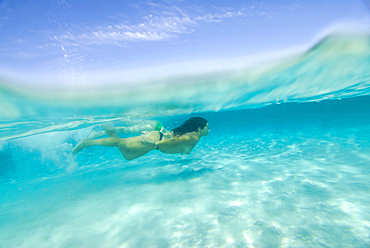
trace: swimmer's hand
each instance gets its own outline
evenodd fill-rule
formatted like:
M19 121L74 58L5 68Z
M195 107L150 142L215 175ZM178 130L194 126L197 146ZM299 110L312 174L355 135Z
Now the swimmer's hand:
M148 146L155 146L155 142L143 140L142 141L138 141L142 144Z

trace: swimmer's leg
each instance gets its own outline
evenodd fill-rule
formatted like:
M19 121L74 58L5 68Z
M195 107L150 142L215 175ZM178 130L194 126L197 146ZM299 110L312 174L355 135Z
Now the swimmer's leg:
M160 136L159 132L157 131L153 131L155 132L151 132L138 136L125 139L121 139L121 141L118 146L117 146L123 157L127 160L131 160L142 156L155 149L155 146L149 145L141 141L146 141L155 142L159 140Z
M136 151L121 149L119 147L119 150L124 158L127 160L132 160L136 158L140 157L146 154L152 150Z
M90 138L98 138L104 136L111 136L111 137L115 136L119 137L117 135L117 133L122 134L141 134L147 132L156 130L154 129L155 128L150 126L152 125L144 125L140 124L138 125L126 127L121 127L109 128L103 127L104 129L103 131L97 132L92 132L89 137Z
M149 146L142 143L141 141L149 141L154 142L159 140L159 132L155 131L144 135L124 139L117 137L112 137L100 139L91 139L87 138L83 140L72 150L72 154L76 154L83 149L92 146L100 146L117 147L123 156L127 160L131 160L140 157L153 150L155 147Z
M102 131L98 131L100 132L94 131L87 137L91 139L101 137L107 135L106 131L104 130Z
M140 134L147 133L153 131L161 131L161 129L163 126L159 121L151 120L150 121L146 121L132 126L118 127L114 129L116 133L131 134Z
M107 125L102 125L102 126L104 130L99 132L92 132L88 138L92 139L104 136L118 137L116 133L118 128L115 128L111 125L109 125L105 124Z
M83 149L87 147L94 146L98 146L96 145L103 146L115 146L117 147L120 142L121 139L116 137L109 137L111 138L97 139L93 139L87 138L83 139L72 151L72 154L76 154L77 153Z

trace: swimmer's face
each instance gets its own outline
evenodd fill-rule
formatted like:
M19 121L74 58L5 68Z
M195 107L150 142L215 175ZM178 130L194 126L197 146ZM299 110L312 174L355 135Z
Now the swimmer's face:
M201 131L200 135L203 136L207 136L210 130L209 128L209 124L207 123L206 125Z

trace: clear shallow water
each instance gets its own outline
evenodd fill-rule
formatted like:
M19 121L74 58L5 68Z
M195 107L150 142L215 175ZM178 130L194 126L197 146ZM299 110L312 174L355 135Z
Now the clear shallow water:
M370 225L369 179L370 149L369 143L370 117L367 108L370 102L369 96L338 101L326 101L318 103L278 105L261 109L201 114L210 121L211 133L200 142L190 156L166 155L155 152L131 162L125 161L115 149L93 147L78 154L77 158L68 155L73 145L91 130L47 133L4 142L1 156L3 163L1 176L1 247L367 247L369 243ZM167 124L189 116L165 117Z
M368 196L370 187L370 132L369 61L366 42L341 43L342 50L332 43L321 43L304 56L266 69L254 83L250 83L255 74L235 74L224 81L220 80L218 95L213 91L208 95L192 85L184 85L185 93L177 100L169 98L160 104L155 97L148 100L155 107L144 113L145 117L137 117L143 105L132 103L129 110L101 105L99 98L91 108L77 104L72 108L69 102L50 102L46 98L32 99L32 92L26 96L16 91L1 91L2 101L18 110L19 116L6 116L3 109L0 152L0 247L368 247L370 242L370 201ZM70 151L84 137L101 128L99 124L109 122L119 126L128 119L159 119L169 130L193 115L206 117L212 129L208 137L203 138L189 156L162 154L156 151L131 162L126 162L115 148L93 147L84 150L76 156L71 156ZM186 95L195 101L185 106L181 99ZM243 79L232 85L229 79L236 75ZM202 86L212 85L215 81L210 81ZM326 63L319 63L324 57Z

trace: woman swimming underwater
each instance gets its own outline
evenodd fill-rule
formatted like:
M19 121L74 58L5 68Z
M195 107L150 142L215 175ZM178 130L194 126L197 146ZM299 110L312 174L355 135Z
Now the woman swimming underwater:
M153 150L158 150L164 153L172 154L176 154L180 153L189 154L202 137L207 136L209 131L209 126L206 119L199 117L193 117L180 126L166 133L162 133L162 131L151 131L139 136L127 138L119 138L114 130L106 130L104 134L111 136L111 137L99 139L95 139L87 138L83 140L72 150L72 154L75 154L87 147L94 146L108 146L117 147L126 160L132 160L142 156Z

